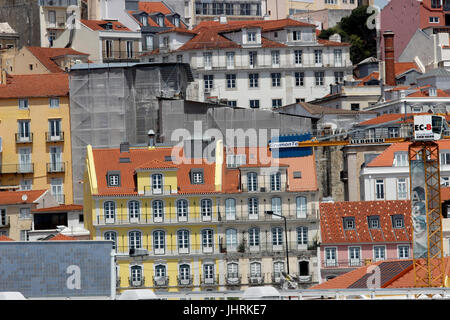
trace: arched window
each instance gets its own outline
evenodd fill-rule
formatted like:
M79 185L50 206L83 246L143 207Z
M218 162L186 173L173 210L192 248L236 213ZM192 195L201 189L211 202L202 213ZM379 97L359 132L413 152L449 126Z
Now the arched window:
M108 201L104 202L104 213L105 221L106 223L110 223L115 222L115 212L116 210L114 201Z
M154 254L164 254L165 252L165 232L162 230L157 230L153 232L153 242Z
M135 222L139 221L140 217L140 205L139 201L132 200L134 201L128 201L128 210L130 222Z
M226 220L235 220L236 216L236 200L232 198L228 198L230 199L226 199L225 204Z
M138 287L143 285L142 268L142 266L140 266L134 265L136 266L131 266L130 271L130 285L134 287Z
M113 231L108 231L104 233L104 240L108 240L113 242L112 245L112 249L116 251L117 253L117 233Z
M176 202L176 206L177 212L178 221L187 221L188 219L188 201L184 199L181 199Z
M202 239L202 244L203 252L205 253L209 253L213 252L213 230L211 229L205 229L201 231Z
M153 216L154 223L155 222L162 222L164 219L164 202L161 200L154 200L152 204Z
M189 231L187 230L178 230L177 233L178 252L181 253L189 253Z
M282 276L282 272L284 271L284 262L279 261L275 261L273 267L274 277L277 282Z
M258 180L257 182L258 177L256 172L251 172L247 173L247 187L249 192L254 192L258 190Z
M227 281L231 281L236 280L239 278L239 271L238 273L239 268L238 263L234 262L232 262L227 264Z
M235 229L227 229L225 233L226 239L226 246L227 250L232 251L236 251L237 249L237 230Z
M261 263L259 262L253 262L251 263L250 264L250 277L255 278L260 278L262 276L261 269Z
M201 202L201 208L202 220L205 221L210 221L212 218L212 200L210 199L202 199Z
M183 285L187 285L190 284L191 280L190 267L190 265L186 264L181 264L179 267L179 284Z
M299 275L302 276L308 276L309 274L309 261L306 261L302 260L304 261L299 261Z

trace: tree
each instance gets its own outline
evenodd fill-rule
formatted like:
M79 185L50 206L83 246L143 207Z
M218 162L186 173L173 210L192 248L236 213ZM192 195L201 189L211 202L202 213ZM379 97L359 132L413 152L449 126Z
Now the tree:
M376 29L369 29L367 26L367 21L371 15L367 11L368 6L360 6L353 10L350 16L342 18L340 22L334 27L322 31L319 36L320 39L327 39L332 35L336 33L340 35L343 42L347 42L351 44L350 53L350 58L353 64L356 64L365 59L372 56L376 56L377 52Z

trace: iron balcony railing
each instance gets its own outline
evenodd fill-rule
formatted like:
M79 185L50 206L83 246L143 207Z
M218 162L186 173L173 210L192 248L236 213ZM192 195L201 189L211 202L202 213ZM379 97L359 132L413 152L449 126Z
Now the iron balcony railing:
M133 280L129 277L128 279L129 287L144 287L145 283L145 277L141 277L143 278L137 280Z
M139 61L140 57L143 52L127 51L115 50L111 50L113 51L103 51L102 53L102 57L104 62L119 62L124 61L122 62L129 61Z
M168 185L163 185L156 187L148 185L144 186L144 195L161 195L161 196L177 194L177 188L176 186Z
M153 276L153 286L156 287L162 288L164 287L168 287L169 283L169 277L167 276L159 276L157 277Z
M38 0L39 7L40 6L60 7L67 7L72 5L75 6L79 6L79 0Z
M215 286L219 284L219 275L211 276L206 277L208 276L203 275L200 279L201 280L200 283L201 286Z
M22 163L20 164L0 164L0 170L1 174L8 174L27 173L33 173L34 171L34 163Z
M248 211L240 208L238 208L237 212L220 212L220 220L232 223L234 222L263 221L283 221L283 218L273 215L265 214L265 211L272 210L269 203L266 210L262 210L258 209L258 213L253 213L249 214ZM319 210L300 210L292 209L290 210L285 210L276 213L283 215L286 219L291 220L314 221L319 219Z
M166 214L163 216L155 216L149 213L147 214L145 213L132 216L128 214L124 214L105 216L97 216L94 225L113 225L136 224L142 225L155 224L162 224L160 225L168 224L191 223L219 222L217 211L214 211L207 215L202 215L204 214L197 212L189 213L185 216L179 216L175 214ZM126 207L124 210L127 211Z
M254 193L265 193L284 192L288 190L289 190L289 186L287 182L271 183L270 181L270 177L269 176L265 177L265 181L258 181L258 183L251 185L253 184L243 183L241 185L241 191L243 192Z
M15 139L16 143L32 143L33 141L33 133L30 133L26 135L18 133L15 134Z
M173 245L167 244L162 244L156 245L152 243L148 245L140 245L139 247L121 246L116 247L115 250L116 254L120 255L137 256L145 257L146 256L162 256L185 255L197 255L220 254L219 247L214 245L206 245L195 243L190 243L184 246Z
M47 173L58 173L65 172L65 162L51 162L46 164L47 166Z
M187 287L193 286L193 280L194 276L192 274L188 276L189 277L183 276L184 277L177 276L177 282L178 286Z
M62 131L58 133L60 134L53 134L49 132L47 132L45 133L46 141L49 142L60 142L64 141L64 132Z
M225 283L228 285L240 285L242 281L242 277L240 274L236 272L237 273L227 273L225 276Z
M373 263L373 262L382 261L397 260L400 258L376 258L378 259L372 258L359 258L355 259L326 259L322 261L321 266L323 268L355 268ZM409 259L409 257L405 257L404 259Z
M219 249L221 253L229 254L231 255L239 253L248 253L252 254L259 253L263 255L270 255L274 253L285 254L286 250L285 243L284 241L278 244L273 244L271 240L268 239L263 241L261 239L259 243L251 244L245 243L235 244L223 244L221 240L219 244ZM288 252L295 253L300 252L306 254L307 252L311 255L315 255L318 244L313 241L309 241L306 243L300 243L297 241L288 241ZM284 233L283 238L284 240Z

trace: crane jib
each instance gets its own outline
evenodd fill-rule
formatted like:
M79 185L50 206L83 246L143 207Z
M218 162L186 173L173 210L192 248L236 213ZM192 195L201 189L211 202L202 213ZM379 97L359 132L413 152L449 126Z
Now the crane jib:
M383 138L370 138L366 139L354 139L350 140L350 144L362 144L379 143L384 143L385 141L385 139Z

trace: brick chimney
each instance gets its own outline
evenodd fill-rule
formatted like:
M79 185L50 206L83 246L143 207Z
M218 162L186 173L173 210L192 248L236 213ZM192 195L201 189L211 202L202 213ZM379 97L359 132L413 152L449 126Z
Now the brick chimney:
M386 85L391 86L396 86L395 71L395 63L394 40L394 32L388 30L383 33L384 41L384 48L385 76L385 81Z

